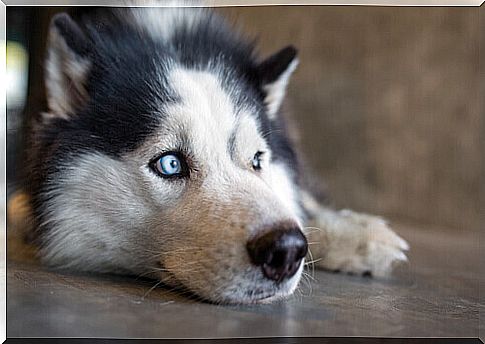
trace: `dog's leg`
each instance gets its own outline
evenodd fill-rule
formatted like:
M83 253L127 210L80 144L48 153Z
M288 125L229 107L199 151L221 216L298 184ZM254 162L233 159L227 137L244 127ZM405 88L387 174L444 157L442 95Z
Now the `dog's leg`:
M33 242L33 221L32 212L29 195L22 191L16 191L16 193L9 198L7 209L7 256L9 261L30 262L36 262L37 249Z
M314 259L316 266L327 270L361 274L370 274L374 276L384 276L390 272L395 263L408 261L404 253L409 247L406 241L401 238L392 230L384 219L379 217L355 212L348 210L342 210L338 211L318 205L311 199L310 210L312 218L304 229L310 244L311 256L306 259Z

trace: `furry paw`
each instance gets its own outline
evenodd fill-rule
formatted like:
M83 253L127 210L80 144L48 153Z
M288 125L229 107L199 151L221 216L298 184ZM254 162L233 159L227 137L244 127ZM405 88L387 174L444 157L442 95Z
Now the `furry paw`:
M379 217L355 212L348 210L334 211L325 209L318 214L316 225L322 230L314 231L309 235L309 240L316 246L310 245L317 266L328 270L378 276L384 276L388 274L396 263L408 261L404 251L409 250L409 245L390 228L385 220Z

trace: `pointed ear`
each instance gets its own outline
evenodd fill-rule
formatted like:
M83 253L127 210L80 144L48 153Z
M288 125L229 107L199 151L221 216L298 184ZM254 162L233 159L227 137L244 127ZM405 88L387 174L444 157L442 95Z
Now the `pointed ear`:
M297 50L292 46L288 46L261 62L257 68L263 90L265 93L265 103L268 115L271 120L275 116L280 107L285 95L288 82L291 75L298 65Z
M49 110L47 116L67 118L84 105L88 99L85 83L91 63L88 57L91 46L88 38L78 25L72 19L67 13L61 13L54 16L50 24L47 48L47 56L45 68L45 76L47 99Z

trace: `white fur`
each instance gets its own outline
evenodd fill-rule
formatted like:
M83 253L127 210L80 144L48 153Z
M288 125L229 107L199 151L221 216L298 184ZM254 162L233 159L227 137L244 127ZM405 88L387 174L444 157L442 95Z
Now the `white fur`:
M295 70L298 65L299 61L295 58L290 64L284 72L280 75L278 79L271 83L264 86L264 88L267 94L265 101L267 108L268 117L271 119L274 119L282 103L286 93L286 89L290 78L292 74Z
M284 205L292 215L297 221L300 226L304 226L301 220L303 216L301 208L298 204L299 191L289 176L287 171L287 167L281 163L275 163L271 166L270 171L271 175L268 179L272 190L278 198Z
M149 198L145 195L145 188L134 179L132 167L101 154L86 154L66 168L67 172L59 180L61 187L54 189L45 196L53 198L45 201L49 223L41 223L41 227L48 224L47 245L42 247L43 259L50 264L64 268L72 267L83 270L104 272L108 271L137 272L147 264L146 258L147 254L134 245L140 236L150 236L143 222L146 203ZM144 239L148 245L145 249L149 250L151 241Z
M408 244L391 230L385 220L379 217L346 210L337 211L322 207L316 214L315 222L310 224L320 229L311 229L307 236L310 242L314 242L312 250L317 266L327 269L353 273L362 273L369 272L376 276L384 276L388 274L396 263L407 261L406 255L402 252L409 248Z
M133 23L137 28L141 28L155 39L167 41L178 27L183 27L189 30L196 29L204 10L201 8L187 8L197 3L193 1L167 1L163 2L155 1L139 1L137 5L150 6L164 6L147 9L142 7L130 9L134 19Z

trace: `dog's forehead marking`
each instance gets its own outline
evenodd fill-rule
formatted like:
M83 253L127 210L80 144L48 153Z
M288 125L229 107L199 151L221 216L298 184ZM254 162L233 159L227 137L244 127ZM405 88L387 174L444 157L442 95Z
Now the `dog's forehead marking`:
M194 126L213 130L212 135L214 135L218 132L226 133L233 128L235 120L235 109L228 94L222 88L216 76L208 72L184 69L179 67L174 69L170 74L170 83L177 94L180 98L184 112L183 116L187 122Z
M221 154L226 155L236 152L240 156L246 155L255 150L265 147L265 142L260 133L256 119L251 108L236 106L231 97L230 93L223 88L217 73L193 70L178 67L171 71L169 79L174 90L181 101L168 109L167 124L172 128L177 128L184 131L184 135L188 136L189 142L194 153L202 155L207 154Z
M179 27L183 27L187 30L195 30L195 29L205 14L203 8L189 7L188 8L183 5L189 6L192 3L188 1L170 1L163 4L167 7L160 7L148 8L144 7L136 8L130 8L131 13L133 14L134 24L144 30L155 39L164 40L169 40L170 38ZM157 1L156 6L160 5Z

